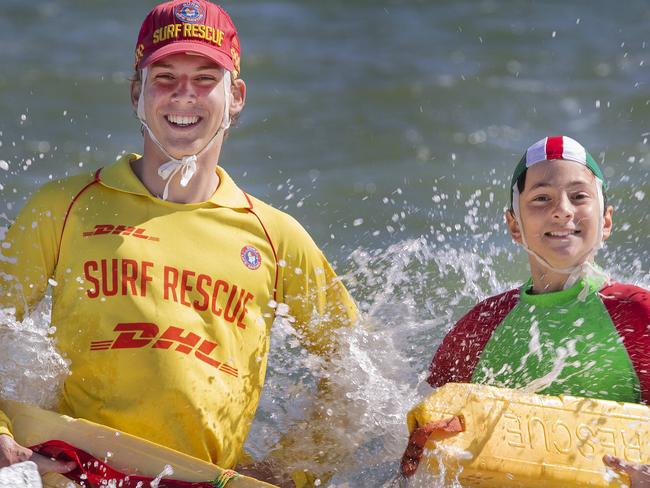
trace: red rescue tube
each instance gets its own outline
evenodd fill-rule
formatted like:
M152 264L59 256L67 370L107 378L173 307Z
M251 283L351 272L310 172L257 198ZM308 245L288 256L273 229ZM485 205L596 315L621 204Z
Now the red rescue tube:
M51 440L29 448L35 452L47 457L62 461L74 461L78 467L65 475L69 480L90 488L105 486L107 481L115 481L117 486L125 488L133 488L147 486L156 478L126 474L119 471L86 452L61 440ZM158 488L223 488L228 481L239 476L235 471L227 470L214 481L198 482L191 482L169 479L159 479Z

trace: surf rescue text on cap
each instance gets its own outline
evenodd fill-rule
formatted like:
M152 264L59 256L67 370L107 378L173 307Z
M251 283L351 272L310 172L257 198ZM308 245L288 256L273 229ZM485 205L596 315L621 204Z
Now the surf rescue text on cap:
M141 27L135 52L135 69L142 69L168 55L189 52L205 56L222 66L236 78L240 72L240 44L236 29L229 15L220 7L206 0L174 0L157 5L146 17Z

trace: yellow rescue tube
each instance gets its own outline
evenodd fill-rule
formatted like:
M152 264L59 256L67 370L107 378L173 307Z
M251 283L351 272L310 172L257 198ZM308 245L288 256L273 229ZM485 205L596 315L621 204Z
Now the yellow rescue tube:
M590 486L595 487L620 487L625 478L613 479L602 462L603 455L610 454L635 463L650 464L650 408L643 405L565 396L556 397L530 394L519 391L479 385L450 383L438 389L409 413L407 420L410 432L431 422L459 416L465 430L439 441L429 440L425 450L425 457L418 468L419 476L424 469L438 476L442 464L446 469L446 476L450 478L457 476L464 487L525 487L566 488Z
M11 419L14 437L19 444L26 446L33 446L49 440L61 440L87 452L97 458L105 461L114 468L125 473L154 477L158 476L166 465L170 465L174 472L170 478L194 482L214 480L225 470L215 465L148 441L83 419L76 419L17 402L0 400L0 409ZM244 476L229 481L226 488L273 488L270 484ZM64 488L72 483L63 476L51 473L43 477L44 488Z

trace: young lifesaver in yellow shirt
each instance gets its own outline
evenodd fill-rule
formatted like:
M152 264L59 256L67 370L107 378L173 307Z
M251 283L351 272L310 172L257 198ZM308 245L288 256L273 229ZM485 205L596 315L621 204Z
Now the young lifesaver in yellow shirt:
M335 350L331 330L354 323L357 312L353 301L312 239L297 221L241 190L218 163L225 132L244 107L247 87L240 76L240 45L237 32L226 11L205 0L173 1L157 5L143 21L135 51L136 78L132 84L132 102L144 129L143 155L129 154L95 172L49 183L33 194L6 235L0 261L0 306L15 308L18 320L30 312L52 282L52 322L58 347L71 363L58 411L106 425L231 469L237 464L258 404L266 370L271 326L280 304L286 304L305 347L326 356ZM10 423L0 415L0 467L31 457L31 452L12 441ZM42 464L42 469L66 470L70 466ZM281 484L281 475L269 479Z

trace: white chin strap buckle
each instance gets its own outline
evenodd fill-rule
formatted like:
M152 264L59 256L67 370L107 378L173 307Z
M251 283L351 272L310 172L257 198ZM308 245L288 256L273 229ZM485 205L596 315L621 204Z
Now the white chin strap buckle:
M186 156L179 160L173 159L162 165L158 169L158 174L163 180L167 180L162 197L163 201L167 199L169 186L175 174L181 171L181 178L180 183L182 187L186 187L196 171L198 158L196 154L190 156Z

